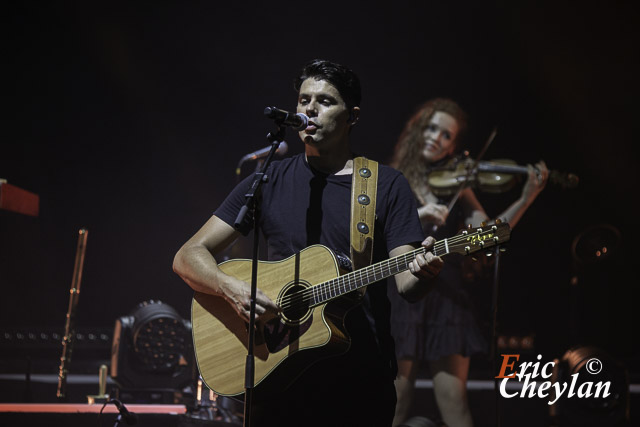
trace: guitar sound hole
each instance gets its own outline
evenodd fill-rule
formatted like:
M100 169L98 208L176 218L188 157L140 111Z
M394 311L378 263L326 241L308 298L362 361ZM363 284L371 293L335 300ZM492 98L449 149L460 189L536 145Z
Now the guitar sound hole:
M304 292L305 287L298 285L293 285L287 289L281 299L282 314L285 319L290 322L297 322L305 317L309 310L310 295L308 295L308 292Z
M306 287L299 284L292 283L283 288L282 292L278 300L278 302L282 309L281 318L276 318L266 323L263 330L265 343L269 351L273 353L280 351L299 339L310 327L313 321L309 305L310 299L309 292Z

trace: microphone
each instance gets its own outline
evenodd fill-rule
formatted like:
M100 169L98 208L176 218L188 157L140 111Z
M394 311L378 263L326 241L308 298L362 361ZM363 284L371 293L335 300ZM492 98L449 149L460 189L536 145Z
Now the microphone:
M290 126L295 130L304 130L307 126L308 122L308 118L305 114L301 113L296 113L296 114L279 109L275 107L266 107L264 111L264 115L276 121L279 125Z
M138 419L137 415L128 411L128 410L123 403L116 399L111 399L110 401L116 406L120 414L128 425L133 425L137 423Z
M267 156L271 149L271 145L261 149L245 155L240 160L237 167L236 172L237 175L240 175L240 170L243 163L250 160L256 160ZM276 154L283 155L287 153L288 147L287 143L283 140L276 151Z
M271 149L271 145L261 149L253 152L246 155L241 158L240 163L241 164L249 160L255 160L267 156ZM287 143L283 140L276 151L276 154L283 155L287 153L288 147Z

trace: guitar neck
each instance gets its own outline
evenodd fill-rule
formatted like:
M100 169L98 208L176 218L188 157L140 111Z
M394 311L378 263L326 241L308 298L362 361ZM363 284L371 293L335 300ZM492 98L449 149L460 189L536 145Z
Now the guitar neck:
M312 286L310 290L312 293L310 304L313 307L327 302L331 300L368 285L382 280L405 271L409 268L409 264L413 261L416 255L426 253L424 246L414 250L398 256L377 263L372 265L338 277L329 281ZM433 254L441 257L450 254L448 238L436 242L431 250Z

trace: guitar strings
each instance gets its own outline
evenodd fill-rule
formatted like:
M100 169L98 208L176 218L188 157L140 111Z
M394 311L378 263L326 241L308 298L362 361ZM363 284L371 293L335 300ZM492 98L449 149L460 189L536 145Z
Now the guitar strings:
M391 259L385 260L365 268L295 292L289 295L285 295L281 300L280 305L281 309L286 309L303 306L308 306L315 295L321 296L325 300L358 289L361 285L351 289L351 285L366 282L361 286L364 286L372 281L381 280L404 271L408 268L408 263L420 252L426 252L426 248L420 248L398 256ZM458 246L460 242L468 243L469 237L475 234L482 235L497 231L490 228L490 230L466 235L458 235L451 238L439 241L434 244L434 249L436 253L444 249L445 251L442 256L450 253L452 251L446 251L447 246L452 247ZM395 265L396 272L392 273L393 262ZM385 266L389 274L385 276ZM360 275L360 280L356 279L356 275ZM375 273L379 273L381 279L377 279L378 274ZM400 260L405 265L399 265ZM339 290L344 287L344 291ZM349 291L346 290L349 285ZM363 281L363 274L365 277Z
M365 274L365 280L372 280L376 281L400 273L408 268L408 264L418 252L425 252L425 248L419 248L406 253L392 259L386 260L360 270L330 280L293 293L288 296L283 297L280 304L282 308L289 308L296 304L303 303L305 306L312 298L316 294L324 299L329 299L342 294L359 288L360 287L350 288L355 279L356 284L364 281L362 277ZM468 241L469 235L459 235L448 239L449 246L455 246L461 241ZM444 241L439 241L434 244L435 253L447 248ZM392 264L395 260L395 272L391 272ZM399 261L403 261L404 266L401 270ZM386 277L384 273L385 266L389 273ZM496 230L490 230L486 232L478 233L482 235ZM378 271L380 274L380 279L376 279ZM341 293L340 287L344 287L344 292ZM359 274L360 276L359 280L354 277ZM350 287L349 291L345 291L348 285ZM451 252L447 252L441 255L445 255ZM370 282L366 282L363 286Z
M357 287L351 289L352 284L362 282L366 280L380 276L381 279L400 272L406 270L409 259L413 259L416 253L420 252L421 248L395 258L368 267L364 269L353 272L347 274L293 293L282 298L279 306L284 309L292 307L296 304L309 302L316 294L319 297L323 296L331 298L340 292L340 288L344 288L344 293L348 292L346 290L348 286L350 291L357 289ZM403 270L399 264L400 258L405 258ZM385 270L391 274L385 275ZM356 276L360 276L360 280L356 279ZM391 273L392 269L398 271ZM392 263L395 262L395 267Z
M376 281L404 271L408 268L408 263L414 258L416 254L426 252L425 248L419 248L419 249L406 253L392 259L383 261L355 272L352 272L347 274L296 292L287 297L283 297L281 301L281 307L286 306L291 300L296 299L296 302L304 302L311 299L315 294L319 297L334 297L338 293L346 293L358 289L351 285L365 282Z

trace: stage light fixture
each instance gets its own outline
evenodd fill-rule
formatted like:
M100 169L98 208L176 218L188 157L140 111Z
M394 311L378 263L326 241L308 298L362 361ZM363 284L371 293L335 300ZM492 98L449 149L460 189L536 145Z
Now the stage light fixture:
M170 306L160 301L149 300L141 303L127 316L120 317L115 323L112 347L111 377L121 390L137 390L178 391L194 382L195 368L193 348L191 338L191 323L185 320Z
M628 371L624 365L609 355L606 351L594 346L576 346L566 351L554 368L553 377L560 385L572 383L572 375L577 374L578 381L574 388L577 390L586 382L605 384L610 381L609 397L595 396L579 398L574 396L570 398L563 396L554 404L550 406L550 414L555 427L584 427L627 426L630 420L629 383Z

